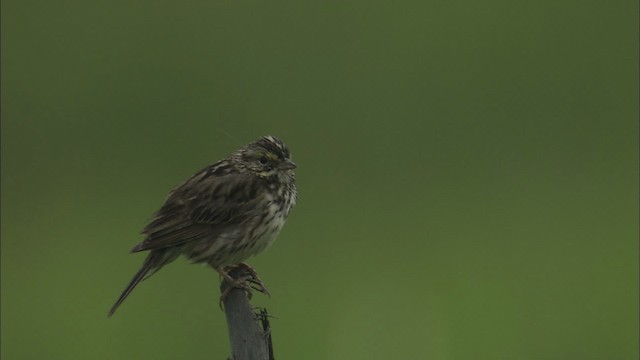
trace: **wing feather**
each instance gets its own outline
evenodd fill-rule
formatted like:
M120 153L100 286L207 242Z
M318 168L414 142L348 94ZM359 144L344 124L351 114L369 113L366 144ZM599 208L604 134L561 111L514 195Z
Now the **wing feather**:
M259 178L248 174L239 174L215 175L205 169L172 190L164 204L154 215L149 224L141 232L147 236L145 240L133 248L132 252L157 249L180 245L188 242L208 239L212 241L222 232L229 228L240 224L257 214L256 206Z

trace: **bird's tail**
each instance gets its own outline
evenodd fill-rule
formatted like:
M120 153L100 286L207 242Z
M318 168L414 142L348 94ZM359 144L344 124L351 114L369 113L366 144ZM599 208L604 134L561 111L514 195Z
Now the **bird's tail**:
M163 266L166 262L162 261L163 254L153 251L147 256L142 266L124 290L118 299L115 303L111 308L108 314L109 317L113 315L118 308L124 301L127 297L140 282L153 274Z

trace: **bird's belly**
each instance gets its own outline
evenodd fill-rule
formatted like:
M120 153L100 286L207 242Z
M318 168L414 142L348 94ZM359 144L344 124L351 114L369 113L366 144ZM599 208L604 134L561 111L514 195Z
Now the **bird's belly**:
M218 234L214 238L201 241L197 244L191 244L190 248L184 252L190 260L196 263L206 263L216 268L228 265L235 265L267 249L274 241L284 226L289 212L295 203L295 196L286 194L282 202L277 202L272 194L267 194L264 200L264 207L256 211L257 215Z
M251 257L260 253L269 247L274 241L280 232L286 221L285 213L276 212L270 220L265 222L264 219L254 219L254 225L248 228L252 229L243 233L239 231L241 227L219 234L216 238L196 245L191 249L185 252L187 256L193 263L206 263L216 268L222 267L228 265L235 265Z

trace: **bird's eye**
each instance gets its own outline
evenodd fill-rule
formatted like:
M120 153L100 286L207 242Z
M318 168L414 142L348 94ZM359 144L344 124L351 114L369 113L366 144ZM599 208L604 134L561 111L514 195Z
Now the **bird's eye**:
M265 165L268 163L268 158L267 160L266 156L262 156L259 160L260 164Z

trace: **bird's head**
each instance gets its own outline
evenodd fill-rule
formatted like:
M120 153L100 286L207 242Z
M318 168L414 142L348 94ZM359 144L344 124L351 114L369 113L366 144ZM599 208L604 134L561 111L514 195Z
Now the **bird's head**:
M269 135L260 138L254 142L240 149L235 155L236 163L242 164L245 169L252 172L258 176L264 178L269 178L275 176L282 178L287 178L293 176L293 170L297 167L291 160L291 156L287 146L278 138Z

